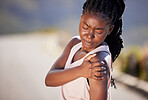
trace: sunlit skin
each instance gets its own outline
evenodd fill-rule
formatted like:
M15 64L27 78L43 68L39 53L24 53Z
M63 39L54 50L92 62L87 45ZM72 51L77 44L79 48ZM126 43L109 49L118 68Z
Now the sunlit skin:
M79 28L79 33L82 43L82 50L84 50L88 52L89 52L97 47L102 44L107 35L109 35L112 30L113 30L114 26L110 26L112 25L106 23L106 21L101 17L101 13L100 15L98 14L96 18L96 15L92 14L85 14L81 16L81 18Z
M85 15L81 15L81 18L79 26L79 32L81 40L77 39L79 38L74 38L69 42L65 48L65 49L62 54L53 65L46 77L46 79L45 81L47 86L60 86L75 79L79 77L84 77L86 78L98 80L98 77L101 77L100 78L108 73L108 67L106 63L101 63L107 55L108 54L104 53L101 52L94 56L92 55L87 56L81 65L77 67L65 70L64 69L66 62L70 53L71 48L75 45L80 42L82 42L82 48L76 52L75 57L74 55L73 62L74 62L80 59L86 55L86 54L100 45L103 44L104 40L105 39L107 35L109 35L112 30L113 30L114 26L111 26L109 23L108 25L104 19L103 20L101 13L100 15L98 14L97 16L93 14L83 14ZM103 66L107 68L105 69L100 67ZM71 75L75 71L76 71L74 75ZM70 75L69 74L72 76L70 77L66 77ZM89 60L90 60L90 62L86 61ZM90 74L90 70L91 68L91 72Z
M98 14L97 16L93 14L85 14L81 16L81 18L79 26L79 33L81 40L77 38L73 38L67 45L64 50L62 54L56 61L48 73L45 80L45 84L48 86L60 86L72 81L78 78L83 77L88 79L89 80L90 90L90 100L106 100L107 96L107 84L108 80L107 75L109 75L109 70L107 62L106 63L105 59L108 55L108 53L104 52L99 52L95 54L88 55L83 61L81 65L73 68L65 69L64 69L72 47L81 42L82 42L82 48L77 51L73 58L73 62L74 62L80 59L86 55L89 52L93 50L99 46L103 44L104 40L105 39L107 35L109 35L112 30L113 30L114 26L111 25L106 23L107 22L103 19L101 13L100 15ZM101 62L104 61L104 63Z

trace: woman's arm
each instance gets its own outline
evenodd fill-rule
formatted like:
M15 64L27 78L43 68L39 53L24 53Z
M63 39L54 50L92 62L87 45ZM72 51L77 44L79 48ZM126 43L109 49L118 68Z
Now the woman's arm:
M67 45L63 53L62 54L53 65L49 72L48 73L45 79L45 82L46 86L60 86L77 78L80 77L79 70L81 70L77 67L69 69L67 69L65 70L64 68L69 55L70 51L73 46L74 45L80 42L81 41L76 38L73 38Z
M94 58L96 59L92 59L91 62L105 60L104 62L107 64L104 64L108 66L106 66L107 68L107 74L105 74L103 75L100 71L100 75L97 76L101 76L101 73L104 78L101 80L97 79L99 80L95 80L91 78L89 78L90 88L90 100L107 100L107 97L108 93L107 95L108 91L108 79L107 75L110 75L109 68L107 67L112 66L108 63L111 63L111 57L108 53L104 52L100 52L96 55L98 56Z
M81 65L77 67L66 69L64 69L65 65L69 55L71 48L76 44L80 42L80 40L76 38L73 38L68 44L65 49L61 56L58 59L53 65L52 67L48 73L45 79L45 82L46 86L60 86L65 84L80 77L82 77L96 79L96 77L94 76L89 76L91 75L90 71L91 67L92 67L90 62L87 61L90 60L94 57L95 57L95 55L91 55L87 56ZM104 69L100 69L99 67L99 70L106 70ZM96 64L100 64L99 62ZM98 74L97 76L99 76Z
M96 79L95 75L90 77L91 73L90 72L91 67L92 67L90 62L87 61L90 60L97 55L94 54L87 56L81 65L73 68L65 69L64 68L65 65L69 55L70 51L73 46L74 45L80 42L80 40L76 38L75 38L71 40L66 47L63 53L54 64L48 73L45 79L45 82L46 86L60 86L65 84L80 77L82 77ZM98 69L101 70L105 70L103 69ZM96 64L100 64L99 62Z
M107 79L99 80L89 79L90 85L90 100L107 100L107 84L108 80Z

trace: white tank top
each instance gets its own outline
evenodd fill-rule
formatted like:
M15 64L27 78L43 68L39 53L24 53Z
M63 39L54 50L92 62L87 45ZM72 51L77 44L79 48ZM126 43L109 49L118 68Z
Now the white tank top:
M61 87L61 95L60 100L90 100L89 89L89 85L87 81L87 78L81 77L79 78L78 78L62 86ZM108 53L108 56L105 57L105 59L110 69L110 76L111 76L112 66L111 58L111 54L109 50L109 47L106 45L104 45L100 46L93 50L88 53L82 58L81 59L74 62L72 62L72 60L77 51L82 47L82 42L79 43L73 46L71 50L67 61L65 67L65 69L76 67L82 64L82 63L85 58L86 57L91 54L93 54L100 51L104 51ZM110 78L108 82L108 95L107 100L110 100L110 81L111 77Z

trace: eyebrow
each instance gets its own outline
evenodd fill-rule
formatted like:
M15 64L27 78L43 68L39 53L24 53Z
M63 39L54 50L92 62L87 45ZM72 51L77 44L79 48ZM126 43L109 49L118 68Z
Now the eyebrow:
M95 30L105 30L105 28L95 28ZM86 22L82 22L89 27L90 29L90 27Z
M103 28L95 28L95 30L106 30Z
M90 28L91 27L87 24L88 23L82 22L86 25Z

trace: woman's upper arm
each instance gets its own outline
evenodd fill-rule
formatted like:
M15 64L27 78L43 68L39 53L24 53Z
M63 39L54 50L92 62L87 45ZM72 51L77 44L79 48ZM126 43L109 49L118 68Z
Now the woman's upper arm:
M90 95L91 99L89 100L106 100L107 98L108 83L109 77L108 77L110 74L110 70L109 72L111 65L111 55L109 53L105 52L98 52L96 58L95 58L91 60L103 61L101 60L105 61L105 64L107 68L107 74L103 76L105 77L105 78L101 80L99 80L89 79L90 83Z
M79 39L77 38L72 38L68 43L65 48L62 54L61 55L55 62L51 68L50 71L56 69L64 69L66 62L70 53L71 49L74 45L78 43Z
M107 88L107 80L106 79L100 80L89 79L90 85L90 100L107 100L107 94L108 96L107 91L108 93Z

